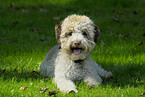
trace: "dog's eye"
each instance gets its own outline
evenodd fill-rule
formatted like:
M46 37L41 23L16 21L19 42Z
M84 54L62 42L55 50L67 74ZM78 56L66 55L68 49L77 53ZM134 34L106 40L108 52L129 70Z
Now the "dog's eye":
M70 32L65 35L66 37L71 36L72 36L72 32Z
M84 30L83 33L84 37L87 37L87 34Z
M72 36L72 32L70 32L69 31L68 36Z

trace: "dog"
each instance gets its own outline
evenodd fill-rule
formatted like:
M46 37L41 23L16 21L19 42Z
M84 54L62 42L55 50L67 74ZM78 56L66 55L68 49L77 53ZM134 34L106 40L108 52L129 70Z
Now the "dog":
M102 80L100 76L107 78L111 77L113 76L112 72L108 72L106 71L94 61L92 59L90 56L90 52L93 50L100 35L100 31L99 27L97 27L89 17L82 15L78 15L74 14L69 16L62 21L62 23L56 25L55 28L56 40L57 38L58 45L55 46L48 52L44 61L41 65L41 75L49 77L53 77L54 75L54 80L58 87L60 91L64 93L68 93L72 92L72 91L76 93L78 92L77 88L74 83L82 81L87 82L87 84L91 86L93 85L97 85L102 82Z

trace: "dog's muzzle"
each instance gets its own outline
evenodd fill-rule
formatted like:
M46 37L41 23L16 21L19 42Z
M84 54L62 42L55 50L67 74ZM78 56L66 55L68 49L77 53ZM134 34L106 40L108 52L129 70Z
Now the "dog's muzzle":
M72 45L71 49L72 53L74 53L76 55L80 54L83 50L83 48L81 46L81 42L73 42Z

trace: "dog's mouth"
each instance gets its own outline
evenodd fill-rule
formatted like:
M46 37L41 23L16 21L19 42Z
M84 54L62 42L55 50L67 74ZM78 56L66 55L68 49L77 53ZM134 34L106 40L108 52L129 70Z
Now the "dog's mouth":
M77 55L81 53L83 49L81 48L73 48L71 49L73 53Z

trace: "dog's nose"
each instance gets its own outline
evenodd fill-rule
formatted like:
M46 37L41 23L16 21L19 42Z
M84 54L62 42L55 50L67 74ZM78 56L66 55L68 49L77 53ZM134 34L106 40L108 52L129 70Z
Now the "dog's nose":
M82 43L80 42L74 42L73 44L74 46L78 46Z

